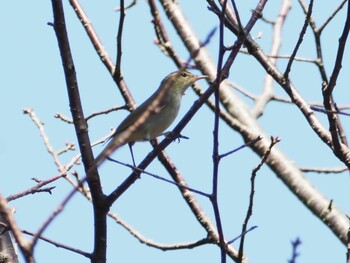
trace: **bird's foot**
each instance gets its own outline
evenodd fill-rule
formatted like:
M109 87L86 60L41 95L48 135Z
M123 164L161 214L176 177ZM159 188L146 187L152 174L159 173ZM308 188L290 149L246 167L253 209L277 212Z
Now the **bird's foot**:
M173 132L171 131L167 131L169 132L165 132L161 135L163 135L170 138L170 139L174 141L177 140L178 142L179 143L181 139L189 139L189 137L179 134L178 136L175 136Z

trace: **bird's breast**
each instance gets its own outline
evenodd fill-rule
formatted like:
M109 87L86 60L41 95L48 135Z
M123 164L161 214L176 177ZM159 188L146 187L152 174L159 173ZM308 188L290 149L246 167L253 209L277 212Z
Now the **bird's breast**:
M149 116L149 120L147 120L144 127L144 131L146 136L145 140L153 139L157 137L167 130L167 128L173 123L177 116L179 111L181 99L181 97L177 98L178 97L175 98L166 100L165 103L160 106L161 107Z

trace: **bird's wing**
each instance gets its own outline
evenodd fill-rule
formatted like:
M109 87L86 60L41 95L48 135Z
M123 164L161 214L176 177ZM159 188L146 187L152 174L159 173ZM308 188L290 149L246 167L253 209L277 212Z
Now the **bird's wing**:
M135 123L135 121L139 119L140 115L141 117L149 106L150 106L154 99L157 95L157 93L154 93L154 94L138 107L127 116L121 123L117 128L115 132L112 137L117 134L122 132ZM167 105L158 105L161 110L163 108Z

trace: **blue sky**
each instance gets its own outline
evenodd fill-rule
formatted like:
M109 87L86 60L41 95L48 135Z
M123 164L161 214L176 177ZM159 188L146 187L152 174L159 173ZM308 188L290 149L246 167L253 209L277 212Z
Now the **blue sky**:
M63 149L65 142L77 143L73 127L53 117L58 112L70 117L64 77L54 30L46 24L53 21L51 1L7 1L2 3L0 21L3 26L3 40L1 46L3 76L0 81L5 95L1 104L4 132L0 140L0 156L3 161L3 180L0 192L4 197L24 190L34 185L30 178L48 179L58 173L51 156L47 152L37 129L30 119L21 112L25 108L32 108L45 126L45 130L54 149ZM269 168L265 166L258 172L255 205L251 225L258 225L257 229L249 234L246 241L246 254L251 262L286 262L291 253L290 241L299 237L302 242L298 262L344 262L346 249L332 233L297 200ZM165 244L183 243L198 240L206 235L182 199L176 187L143 175L110 209L147 238ZM176 69L173 63L161 53L153 42L154 35L150 12L145 1L138 1L136 6L127 11L124 34L122 70L126 81L137 103L141 103L157 88L162 78ZM314 134L295 106L271 102L259 122L268 134L283 138L278 146L292 161L301 166L337 167L342 165ZM123 101L115 84L96 54L75 14L69 4L65 3L66 18L85 115L115 106L123 106ZM191 139L171 144L166 150L191 187L207 192L211 191L212 173L212 145L213 115L204 106L182 132ZM224 159L220 166L219 199L226 239L239 235L248 203L251 171L260 160L249 148ZM150 262L218 262L220 253L216 246L209 245L189 250L164 252L141 244L119 225L109 220L108 262L139 262L146 259ZM78 193L44 234L49 238L90 252L93 244L93 226L91 205ZM71 189L65 179L54 183L55 189L52 195L43 193L28 196L10 203L16 210L15 218L22 229L36 231ZM112 11L118 5L117 1L80 1L111 58L115 61L118 14ZM349 173L332 175L306 174L307 178L323 193L345 212L349 214ZM231 69L231 79L255 94L261 90L265 71L252 59L241 53ZM321 81L315 66L304 63L295 63L290 77L300 92L308 101L321 102ZM205 39L207 33L219 24L216 17L206 9L205 0L181 1L185 12L201 39ZM337 41L342 29L345 9L324 32L323 45L328 76L333 68ZM40 241L35 253L38 262L87 262L83 257ZM290 54L304 20L298 3L294 2L283 36L282 54ZM89 122L89 130L92 141L102 138L128 114L124 110L97 117ZM130 173L128 169L106 162L101 169L103 188L107 193L114 188ZM338 105L348 104L349 62L349 52L347 48L342 71L335 94ZM220 151L225 152L243 144L241 137L221 122L220 131ZM264 34L258 42L267 53L271 40L271 27L260 20L251 35ZM320 26L337 3L316 3L315 18ZM313 37L309 30L298 56L314 57ZM255 1L237 1L244 22L248 20ZM170 25L168 32L180 56L186 60L188 55ZM177 122L197 98L194 92L188 89ZM139 163L152 147L147 143L138 143L134 149L136 159ZM271 20L276 16L279 6L270 1L263 14ZM148 171L169 178L162 166L156 161L149 166ZM127 146L113 155L117 160L131 162ZM207 199L197 196L199 202L207 214L213 218L212 207ZM217 33L207 47L216 61L218 41ZM63 165L79 152L63 154L60 158ZM345 130L349 130L349 118L342 118ZM280 87L276 86L276 94L287 97ZM227 35L226 42L231 45L236 38ZM281 60L277 65L283 70L286 62ZM97 155L104 146L96 146L94 151ZM325 117L317 113L322 122L326 123ZM75 169L83 176L82 166ZM207 84L201 80L202 89L207 88ZM241 97L251 106L251 100Z

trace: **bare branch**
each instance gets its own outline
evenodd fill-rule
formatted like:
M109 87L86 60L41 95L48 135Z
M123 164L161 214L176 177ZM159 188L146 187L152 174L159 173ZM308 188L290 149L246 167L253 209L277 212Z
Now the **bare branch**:
M31 109L23 109L23 113L29 115L29 116L38 128L41 136L45 145L45 146L52 157L53 157L55 165L59 166L60 162L59 161L58 156L54 150L49 142L48 136L47 135L44 129L44 125L39 119L36 115L34 111Z
M219 114L220 110L219 89L220 84L225 77L222 73L223 59L226 51L224 43L224 22L227 4L227 0L224 0L222 6L221 12L218 16L219 22L219 52L218 57L216 79L213 85L214 91L215 101L213 141L213 149L212 153L213 163L212 186L212 191L210 200L212 204L219 239L219 243L221 252L221 262L226 263L225 242L224 234L222 226L221 219L218 202L218 187L219 165L220 161L219 154ZM240 22L237 9L235 9L235 13L237 18L238 24L241 31L244 31ZM235 8L236 8L234 1L233 2Z
M292 247L292 255L290 260L288 260L288 263L294 263L298 262L296 261L297 257L299 257L300 253L299 255L298 249L300 246L302 242L301 241L299 238L297 238L293 241L291 241Z
M127 110L127 106L125 105L123 106L113 107L109 109L93 113L90 115L86 117L86 121L87 121L95 117L103 114L107 114L114 111L118 111L124 109L122 110Z
M249 147L250 145L255 143L262 139L262 138L263 137L259 136L254 140L244 144L237 148L226 153L222 154L221 153L218 157L219 159L223 158L240 150L246 147Z
M132 0L129 5L125 6L124 8L118 7L115 8L114 11L121 11L122 9L126 10L132 7L137 4L137 0Z
M204 238L200 240L196 241L178 244L167 245L156 242L146 238L132 227L123 220L114 214L109 212L109 216L113 219L125 229L133 236L142 243L147 245L147 246L159 249L164 251L171 250L190 249L207 244L213 243L211 242L213 241L208 238Z
M117 49L116 66L115 70L113 74L114 79L118 79L118 83L122 77L121 72L121 68L122 48L122 38L123 30L124 26L125 14L124 0L120 0L120 13L118 30L117 37Z
M349 169L348 167L330 168L319 168L317 167L313 168L307 167L309 168L304 167L299 169L302 170L300 171L307 172L322 173L326 174L333 173L341 173L345 171L348 171Z
M178 186L179 188L183 188L188 190L194 193L196 193L205 197L209 197L211 196L203 192L190 187L185 186L179 183L171 181L165 178L160 176L153 173L148 172L132 165L124 163L114 159L108 157L107 159L112 162L117 163L126 167L128 167L132 169L133 170L135 170L141 174L145 174L150 176L158 180L174 185Z
M73 124L73 121L66 116L60 113L56 113L54 116L54 117L63 121L64 122L69 124Z
M86 252L79 249L74 248L58 242L56 241L54 241L43 236L39 236L38 238L59 248L62 248L69 251L79 254L83 256L91 259L92 257L91 253ZM21 231L25 234L32 236L36 236L36 234L26 230Z
M52 5L54 20L54 28L56 35L66 81L67 91L73 119L83 163L86 171L88 171L94 159L88 132L88 127L84 116L75 69L68 38L62 2L61 0L52 0ZM96 168L91 171L87 180L90 190L94 207L94 224L95 222L94 250L93 257L101 262L105 262L106 258L106 252L107 244L106 231L107 227L106 216L107 212L105 208L105 201L98 172ZM41 227L36 234L33 241L33 246L37 241L39 236L41 236L45 230L56 216L61 212L64 207L75 193L75 188L65 199L60 207L57 208Z
M332 111L334 110L334 106L332 94L335 87L342 66L342 62L344 54L346 43L350 29L350 6L348 2L347 15L342 34L339 40L339 44L336 58L335 63L332 74L329 81L328 85L324 85L322 90L324 99L324 106L327 111ZM329 112L327 114L329 125L329 130L331 134L333 150L334 154L349 167L350 158L347 154L342 148L341 144L347 145L346 139L341 141L339 141L338 134L343 138L345 138L342 126L338 120L337 115L333 113Z
M333 19L343 7L347 1L348 0L343 0L339 5L327 19L324 23L324 24L319 27L318 32L321 34L324 29Z
M289 13L291 6L291 0L283 0L281 4L280 10L277 18L273 25L272 45L269 54L270 59L271 57L271 61L275 66L277 60L273 58L279 54L282 41L282 30L286 19ZM251 111L254 116L257 117L262 116L264 109L269 101L274 97L274 87L273 89L274 82L273 78L268 74L266 74L263 86L263 91L260 95L256 97L254 106Z
M275 138L271 137L271 141L270 145L264 154L259 164L253 169L251 177L251 190L250 192L249 203L246 215L242 228L241 240L239 250L238 262L241 262L243 257L244 244L245 240L245 234L247 231L248 224L251 216L252 216L253 212L254 201L255 187L255 182L257 174L257 173L268 158L270 154L272 149L280 140L281 139L277 137Z
M111 75L118 86L120 90L121 94L127 105L129 109L135 109L136 105L129 90L128 89L126 84L123 78L121 73L117 75L115 73L116 69L112 61L109 56L108 52L105 49L93 27L88 17L85 13L80 4L78 0L69 0L69 1L77 15L79 20L82 24L96 51L102 62L106 67Z
M300 35L296 45L294 49L290 59L289 58L288 64L283 75L286 80L289 81L289 73L291 69L294 58L296 55L305 35L308 24L309 23L312 12L313 4L313 0L310 0L310 1L307 14L305 20L304 24L300 33Z
M69 151L75 151L76 149L74 144L72 143L66 143L66 146L62 149L57 151L57 153L56 153L58 156Z

